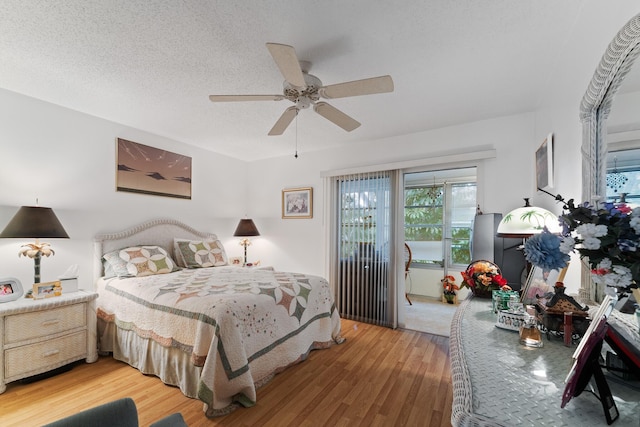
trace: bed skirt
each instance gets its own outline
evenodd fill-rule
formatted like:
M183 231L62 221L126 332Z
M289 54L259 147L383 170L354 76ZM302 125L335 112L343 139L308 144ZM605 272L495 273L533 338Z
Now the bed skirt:
M202 368L194 365L190 354L174 347L165 347L153 340L141 337L133 331L126 330L119 328L113 323L108 323L99 317L97 321L98 337L98 350L101 355L112 354L114 359L124 362L137 369L143 374L156 376L165 384L178 387L184 395L190 398L199 399L198 392ZM283 371L288 367L306 360L310 351L329 347L333 343L324 343L314 342L306 353L300 355L298 359L277 369L254 384L256 390L270 382L275 375ZM203 402L203 410L207 417L219 417L230 413L242 406L249 407L256 403L246 399L232 402L222 409L216 409ZM340 336L336 343L341 344L345 340Z
M197 399L199 378L202 368L194 365L190 354L173 347L165 347L150 339L142 338L134 332L120 329L113 323L107 323L98 318L98 342L100 354L111 353L115 359L124 362L137 369L144 374L157 376L165 384L178 387L185 396Z

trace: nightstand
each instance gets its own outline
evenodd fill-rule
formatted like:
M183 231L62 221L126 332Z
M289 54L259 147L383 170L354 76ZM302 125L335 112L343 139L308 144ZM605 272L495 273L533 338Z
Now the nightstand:
M5 392L7 383L49 371L84 358L88 364L97 361L95 298L99 295L95 292L79 291L55 297L37 300L24 298L14 301L0 304L0 393Z

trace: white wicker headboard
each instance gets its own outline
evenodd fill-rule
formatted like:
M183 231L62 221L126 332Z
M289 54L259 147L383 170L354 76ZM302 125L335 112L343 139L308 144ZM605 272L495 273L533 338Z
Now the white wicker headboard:
M179 221L171 219L157 219L148 221L128 229L119 232L96 235L94 239L94 282L103 275L103 271L102 256L106 253L127 247L137 245L155 245L163 247L175 259L173 248L174 238L196 239L217 238L216 234L204 232L200 232L185 224Z

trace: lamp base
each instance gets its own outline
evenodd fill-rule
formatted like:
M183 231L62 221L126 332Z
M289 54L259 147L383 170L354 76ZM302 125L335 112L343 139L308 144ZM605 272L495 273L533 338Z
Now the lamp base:
M41 254L39 251L36 256L34 258L34 284L36 283L40 283L41 281L40 269L41 261Z

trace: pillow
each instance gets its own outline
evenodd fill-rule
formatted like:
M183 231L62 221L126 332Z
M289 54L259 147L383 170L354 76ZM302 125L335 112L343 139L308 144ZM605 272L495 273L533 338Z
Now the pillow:
M184 258L181 252L181 250L178 244L180 242L188 242L193 241L187 238L174 238L174 255L176 262L179 267L186 268L187 266ZM213 234L210 238L209 236L208 241L213 241L218 240L217 235Z
M141 246L129 247L106 254L103 257L110 265L112 271L119 277L140 277L157 274L165 274L177 270L176 264L164 249L158 246L150 246ZM107 274L107 268L104 273Z
M214 267L227 265L228 261L226 253L222 244L218 239L211 239L203 241L179 239L175 238L174 243L176 257L183 267L192 268Z
M105 278L116 277L129 277L133 276L128 272L127 266L127 262L119 257L120 250L116 250L111 252L110 252L103 255L104 274Z

